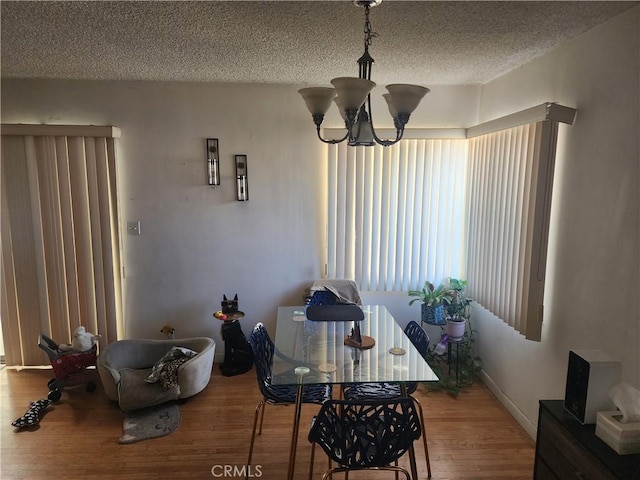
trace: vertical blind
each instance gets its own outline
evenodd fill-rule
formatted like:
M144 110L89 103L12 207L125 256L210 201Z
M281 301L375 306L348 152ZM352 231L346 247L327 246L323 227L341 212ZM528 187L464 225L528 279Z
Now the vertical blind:
M82 324L89 331L102 334L102 344L115 340L122 317L120 274L120 249L116 187L116 170L114 136L119 136L119 130L112 127L87 127L28 125L2 125L2 171L2 270L2 325L7 365L41 365L46 358L37 345L38 334L43 333L59 343L70 342L73 331Z
M468 285L467 292L475 300L529 339L540 340L541 335L546 257L557 129L557 122L546 120L518 126L471 138L469 148L469 238L467 271Z
M434 139L404 140L391 147L351 147L341 144L329 146L328 245L328 277L354 279L364 291L404 291L421 288L426 279L438 284L445 277L467 278L467 294L529 339L541 340L545 272L558 123L573 124L576 110L553 103L545 103L528 109L469 128L464 139Z
M328 183L328 256L327 275L331 278L346 278L355 280L363 291L405 291L422 287L426 280L437 282L448 276L465 277L464 267L467 143L465 139L406 139L390 147L349 147L344 143L329 146Z

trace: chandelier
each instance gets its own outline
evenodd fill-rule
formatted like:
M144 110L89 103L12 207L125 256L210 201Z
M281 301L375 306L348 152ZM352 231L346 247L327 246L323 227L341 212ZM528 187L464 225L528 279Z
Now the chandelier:
M347 140L349 146L373 146L377 143L383 146L393 145L401 139L411 114L416 108L429 89L418 85L400 84L386 85L388 92L383 95L386 101L396 129L396 138L392 140L383 140L377 136L373 123L370 92L376 85L371 79L373 60L369 53L369 47L377 34L372 30L369 18L370 8L380 4L383 0L354 0L354 4L365 8L364 41L364 54L358 59L359 77L339 77L331 80L332 87L310 87L299 90L312 116L320 140L325 143L334 144ZM336 104L348 130L341 139L323 139L320 132L325 113L329 110L332 100Z

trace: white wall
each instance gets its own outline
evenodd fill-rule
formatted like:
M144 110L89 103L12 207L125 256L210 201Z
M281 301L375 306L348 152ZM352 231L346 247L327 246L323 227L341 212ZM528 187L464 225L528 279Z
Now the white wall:
M324 211L326 186L324 145L315 138L315 127L295 86L126 82L2 80L2 123L107 124L121 127L122 136L118 141L119 196L122 222L141 220L141 236L123 234L126 337L161 338L160 329L166 323L174 327L178 336L208 335L220 342L220 322L211 316L219 308L223 295L239 295L240 307L247 315L242 324L246 333L260 320L274 333L276 306L301 304L304 289L323 272L325 245ZM414 127L441 126L463 126L477 119L479 86L436 87L410 122ZM205 184L205 141L207 137L218 138L221 155L222 185L214 189ZM234 154L248 155L250 202L235 201ZM376 105L380 121L389 117L385 105Z
M547 101L553 101L578 109L575 125L560 127L552 212L542 339L540 343L527 341L488 312L477 311L475 321L485 372L506 397L534 424L537 420L538 399L563 399L569 349L601 349L620 358L623 363L623 379L640 389L640 307L637 299L640 288L640 214L640 150L639 146L640 116L640 49L639 45L640 7L631 11L566 43L552 52L483 86L479 120L484 121Z

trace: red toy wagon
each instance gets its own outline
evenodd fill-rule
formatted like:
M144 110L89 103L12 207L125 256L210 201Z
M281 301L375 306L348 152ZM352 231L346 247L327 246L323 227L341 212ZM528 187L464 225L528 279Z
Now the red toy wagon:
M40 334L38 338L38 346L46 352L52 365L55 377L50 380L47 384L50 390L48 398L53 401L59 400L61 396L61 391L64 387L84 383L86 382L86 392L93 392L96 388L97 372L95 368L88 367L95 367L97 355L97 345L94 345L90 350L83 352L69 352L60 350L59 345L43 334Z

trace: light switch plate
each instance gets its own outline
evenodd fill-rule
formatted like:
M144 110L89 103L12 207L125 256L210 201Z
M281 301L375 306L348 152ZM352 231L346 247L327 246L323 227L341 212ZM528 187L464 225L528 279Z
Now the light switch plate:
M141 234L140 229L140 221L129 221L131 222L127 222L127 233L131 235L139 235Z

